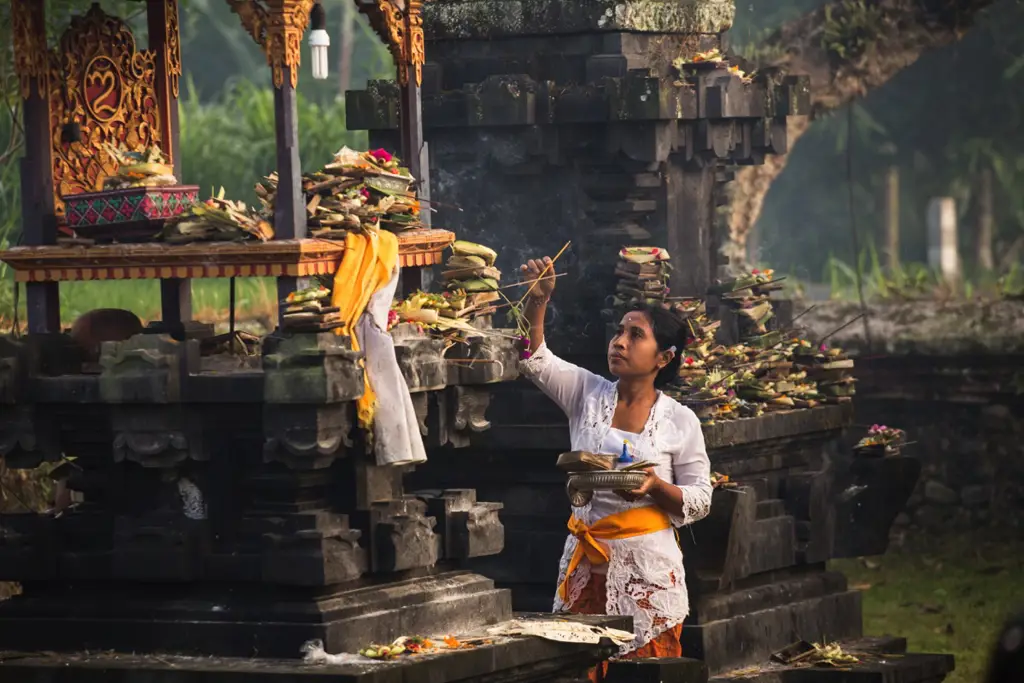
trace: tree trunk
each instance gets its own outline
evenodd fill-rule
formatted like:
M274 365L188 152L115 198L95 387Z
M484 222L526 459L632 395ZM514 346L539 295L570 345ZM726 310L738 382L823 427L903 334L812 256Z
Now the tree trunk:
M976 265L980 270L991 271L994 267L993 245L994 205L993 171L989 168L985 168L980 175L979 200L977 219L976 244Z
M958 40L980 11L992 4L993 0L866 0L865 4L836 0L779 29L765 44L768 54L783 53L783 57L763 66L777 67L788 73L810 75L812 110L810 120L804 117L790 121L788 125L790 151L816 116L847 105L887 82L926 52ZM766 196L772 184L785 168L789 154L770 157L764 165L743 167L737 173L731 192L728 253L734 258L745 253L747 237L760 216ZM863 30L854 31L862 42L851 45L842 42L848 14L853 12L868 13L874 33L863 41Z
M897 166L890 166L887 171L885 183L885 194L884 199L885 217L886 254L888 268L891 274L897 272L900 267L900 205L899 182L899 170Z

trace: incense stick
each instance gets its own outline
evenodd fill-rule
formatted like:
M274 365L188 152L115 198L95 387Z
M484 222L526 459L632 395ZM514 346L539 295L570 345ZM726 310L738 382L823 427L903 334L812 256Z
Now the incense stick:
M555 263L568 248L571 244L571 241L567 241L561 249L551 261L550 263L545 266L540 275L518 302L521 305L532 292L538 282L544 279L549 270L553 269Z
M863 312L830 332L820 339L814 346L818 348L828 339L867 315L867 313Z
M797 320L805 315L809 313L817 308L818 304L814 304L790 320L791 325Z
M541 280L547 279L543 276L536 279L517 282L499 287L498 289L502 290L530 284L535 284ZM546 277L557 278L567 275L567 273L557 273Z

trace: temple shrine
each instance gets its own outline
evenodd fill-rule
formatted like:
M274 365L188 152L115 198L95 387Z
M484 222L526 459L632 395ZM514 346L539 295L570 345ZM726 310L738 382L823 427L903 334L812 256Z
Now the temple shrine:
M518 379L515 331L493 327L502 316L489 312L460 330L458 344L405 323L390 329L395 359L410 396L428 462L382 465L356 411L365 390L363 350L336 329L289 328L289 305L337 274L353 242L317 202L361 200L333 193L366 187L379 206L409 206L396 229L401 298L429 290L456 237L497 247L505 271L571 241L549 338L563 356L601 372L615 255L624 244L664 244L676 257L671 290L706 302L726 336L742 328L714 288L720 271L715 213L732 165L757 163L786 149L786 118L808 113L807 79L796 75L738 73L716 56L736 8L731 0L355 0L395 57L397 78L348 93L348 125L370 132L371 147L399 150L414 190L394 190L378 156L356 185L302 170L296 116L299 46L319 10L314 0L226 0L267 58L275 101L277 162L264 215L238 209L234 238L175 242L166 230L206 199L186 184L111 189L109 179L124 173L110 150L159 156L182 183L176 103L182 74L177 0L146 0L149 45L143 50L124 21L95 7L72 20L55 46L47 42L43 1L11 1L25 125L22 244L0 254L25 289L29 335L0 338L0 454L13 469L58 463L76 504L59 514L0 514L0 580L21 582L24 593L0 604L0 681L207 681L230 676L284 680L312 674L350 681L583 681L589 668L617 650L608 638L571 644L533 637L479 637L472 646L382 663L305 664L298 659L311 641L336 654L407 636L483 633L512 619L547 621L568 508L556 456L568 448L566 427L555 407ZM757 679L841 678L853 671L867 681L940 682L953 665L948 656L907 654L900 638L863 639L859 594L825 564L831 558L883 551L895 511L841 507L839 491L855 485L906 499L919 473L900 459L851 462L836 454L836 437L853 422L848 400L704 425L712 466L739 485L715 492L711 515L681 533L693 610L683 630L684 659L619 662L609 669L609 682L667 680L700 682L758 665ZM58 290L64 281L159 279L162 317L128 340L106 343L91 363L61 329ZM278 329L256 340L220 334L191 315L190 283L194 278L276 277L280 305ZM863 663L839 669L788 667L774 656L801 641L838 641L865 654ZM626 617L573 617L595 628L631 629ZM381 209L348 233L384 231L390 209ZM431 229L430 192L444 200L434 215L453 231ZM792 317L780 301L775 333Z

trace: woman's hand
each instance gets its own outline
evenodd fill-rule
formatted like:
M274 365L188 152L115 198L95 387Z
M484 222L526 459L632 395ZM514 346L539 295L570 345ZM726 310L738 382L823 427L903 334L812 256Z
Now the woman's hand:
M520 267L524 282L529 282L531 286L529 293L530 298L535 301L546 301L550 299L555 287L555 279L552 259L548 256L541 259L531 259Z
M630 502L634 502L647 495L651 494L652 492L661 488L663 481L656 475L654 467L648 467L643 470L646 475L644 482L637 488L627 492L617 492L620 497Z

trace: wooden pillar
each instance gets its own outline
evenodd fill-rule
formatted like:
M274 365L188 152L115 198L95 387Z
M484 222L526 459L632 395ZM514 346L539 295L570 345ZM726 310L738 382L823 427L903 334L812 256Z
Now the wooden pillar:
M429 153L424 136L421 92L424 39L422 24L422 0L411 0L407 4L403 19L405 26L404 37L405 43L398 52L405 63L397 65L400 94L399 122L401 137L401 155L416 181L417 195L421 205L420 220L426 228L431 228ZM429 267L406 269L402 274L401 289L403 296L409 296L418 290L429 291L433 281L433 269Z
M275 202L275 239L289 240L306 238L307 232L305 205L301 182L301 167L299 149L296 90L291 77L291 69L296 67L283 66L283 77L281 85L274 87L274 98L276 129L276 150L278 186ZM277 287L279 300L304 285L298 277L278 277ZM279 311L279 322L282 311Z
M410 76L408 83L400 86L400 107L399 124L401 132L401 157L408 165L411 174L417 181L417 194L421 202L421 220L426 227L431 227L431 213L429 207L430 192L429 159L423 128L421 86Z
M27 246L41 246L56 244L57 218L55 212L48 89L48 51L46 45L44 3L33 0L12 0L15 62L21 85L24 136L24 155L21 161L21 193L23 222L22 243ZM59 289L57 283L26 283L27 322L30 333L60 333Z
M265 5L244 0L227 0L233 12L239 15L243 25L264 51L272 72L274 92L276 155L278 180L274 220L275 239L286 240L304 239L307 233L305 203L301 183L296 90L300 65L300 48L314 0L269 0ZM288 294L306 285L303 278L285 276L277 278L278 299L285 299ZM279 310L279 322L283 310Z
M180 152L179 117L178 103L180 80L182 72L177 0L147 0L147 19L149 38L149 49L156 54L156 88L162 126L162 148L165 155L172 164L178 181L183 183ZM174 327L192 319L191 279L162 279L160 288L162 322Z

